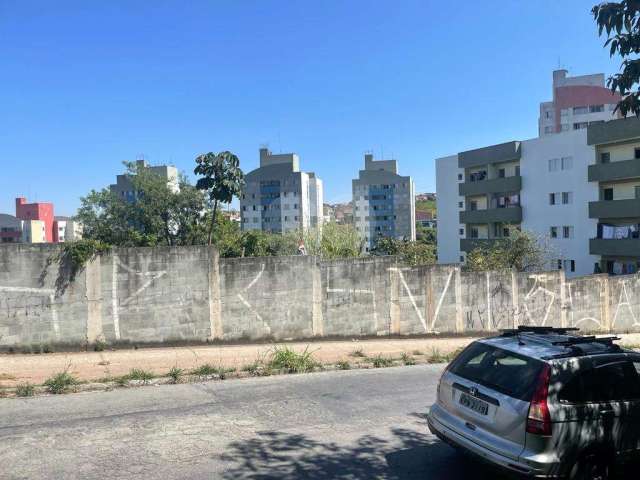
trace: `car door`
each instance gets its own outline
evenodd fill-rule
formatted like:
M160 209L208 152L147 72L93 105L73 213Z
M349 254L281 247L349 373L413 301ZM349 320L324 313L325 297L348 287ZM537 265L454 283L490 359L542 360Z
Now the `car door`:
M563 436L558 445L567 452L600 451L610 453L623 453L636 448L638 444L638 409L640 398L640 378L633 362L626 356L616 356L604 355L600 357L593 357L592 362L568 383L559 396L560 400L564 405L564 419Z

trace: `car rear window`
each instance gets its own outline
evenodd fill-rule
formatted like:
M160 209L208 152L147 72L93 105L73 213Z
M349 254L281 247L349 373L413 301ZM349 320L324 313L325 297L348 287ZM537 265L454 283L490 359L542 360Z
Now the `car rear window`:
M486 344L477 342L471 345L459 355L450 368L450 372L463 378L477 383L514 398L529 401L535 388L535 384L543 365L541 361L527 357Z

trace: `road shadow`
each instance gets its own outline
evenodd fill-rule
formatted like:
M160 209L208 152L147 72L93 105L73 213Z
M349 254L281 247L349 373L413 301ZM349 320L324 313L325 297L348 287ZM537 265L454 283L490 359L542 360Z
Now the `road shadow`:
M354 443L346 445L318 440L302 434L293 434L277 431L263 431L250 440L229 443L223 459L229 466L223 474L223 479L277 479L281 480L298 479L322 480L335 479L366 479L375 478L401 480L469 480L498 480L502 478L495 472L458 453L453 449L427 433L422 424L417 430L401 428L392 429L392 436L385 439L369 435L360 436Z

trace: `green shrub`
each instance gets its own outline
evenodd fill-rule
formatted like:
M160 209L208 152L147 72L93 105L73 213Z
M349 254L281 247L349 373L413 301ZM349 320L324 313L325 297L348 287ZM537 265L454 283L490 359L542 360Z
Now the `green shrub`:
M440 351L436 348L433 348L430 354L427 358L427 362L430 363L443 363L447 360L446 356L442 355Z
M62 394L68 392L72 388L76 386L79 382L77 378L70 374L66 371L57 374L47 379L44 383L50 393L57 394Z
M336 364L339 370L349 370L351 367L350 363L348 361L344 360L337 362L337 364Z
M362 348L358 348L350 353L350 356L354 357L365 358L368 356L364 353Z
M96 341L93 346L94 351L99 352L100 352L104 351L107 345L106 342L105 342L101 340L96 340Z
M287 346L282 347L276 346L273 351L268 365L275 370L283 370L289 373L301 373L310 372L319 367L319 363L314 360L312 352L309 352L308 347L301 353L296 352Z
M226 368L221 366L217 367L210 364L206 363L194 369L189 372L193 375L200 377L205 377L213 375L218 375L221 379L225 379L228 374L236 370L233 368Z
M183 369L179 369L176 365L169 370L168 375L172 383L176 384L179 383L184 373Z
M403 352L401 356L401 359L404 364L405 365L409 366L410 365L415 365L416 363L415 359L410 355L405 352Z
M15 391L17 396L22 397L30 397L34 395L35 390L34 385L28 382L24 383L21 383L16 386L16 390Z
M129 380L133 380L142 381L145 385L156 376L152 372L141 369L134 368L130 370L130 371L126 376Z
M388 367L392 365L393 364L393 360L391 358L385 357L380 354L377 355L371 358L371 360L373 367L378 368Z

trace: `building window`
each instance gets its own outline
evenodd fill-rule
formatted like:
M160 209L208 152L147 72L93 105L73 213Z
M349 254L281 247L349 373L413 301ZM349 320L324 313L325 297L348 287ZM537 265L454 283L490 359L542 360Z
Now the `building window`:
M461 228L459 230L459 235L462 236L464 235L464 230L465 229Z
M556 194L554 193L550 193L549 196L549 204L551 205L555 205L556 203Z
M566 123L562 123L564 124L561 124L561 130L562 132L567 131L569 130L570 126L570 125Z
M460 257L460 262L463 263L464 263L464 256L460 256L459 259Z
M561 160L561 169L564 170L568 170L572 169L573 165L573 158L571 157L562 157Z
M575 272L575 260L564 260L563 264L565 272L566 271Z
M591 105L589 108L590 113L593 113L604 112L604 105Z
M563 226L563 238L567 239L569 238L573 238L574 228L573 226Z
M548 168L549 172L554 172L559 170L560 159L556 158L552 158L554 159L549 159L548 164Z
M562 267L563 263L561 259L558 259L557 262L557 266L558 270L562 270Z
M462 181L463 179L463 174L458 174L458 181Z
M600 154L600 163L605 164L611 163L610 162L610 152L603 152L601 153Z
M553 226L551 227L550 228L550 237L553 238L557 238L558 236L558 227Z
M573 129L576 130L584 129L588 127L588 122L578 122L573 124Z
M479 236L479 232L477 228L476 227L472 227L470 228L469 237L472 238L477 239Z
M500 168L498 171L498 178L505 178L506 174L506 172L505 168Z
M585 106L582 106L578 107L574 107L573 110L573 114L576 115L589 113L589 107Z
M546 134L550 134L555 132L555 130L554 126L545 126L544 129L544 133Z
M573 196L572 192L562 192L562 203L565 204L569 204L573 203Z
M478 210L477 209L477 201L473 200L469 202L469 210L474 211Z
M515 167L515 174L516 176L520 176L520 166L518 165L516 166Z
M463 202L458 202L458 207L460 208L464 208L463 205L464 205Z
M636 159L640 159L640 148L635 148L634 151L634 158Z
M606 188L604 189L603 190L603 200L608 201L612 201L614 197L613 195L614 191L613 188Z

